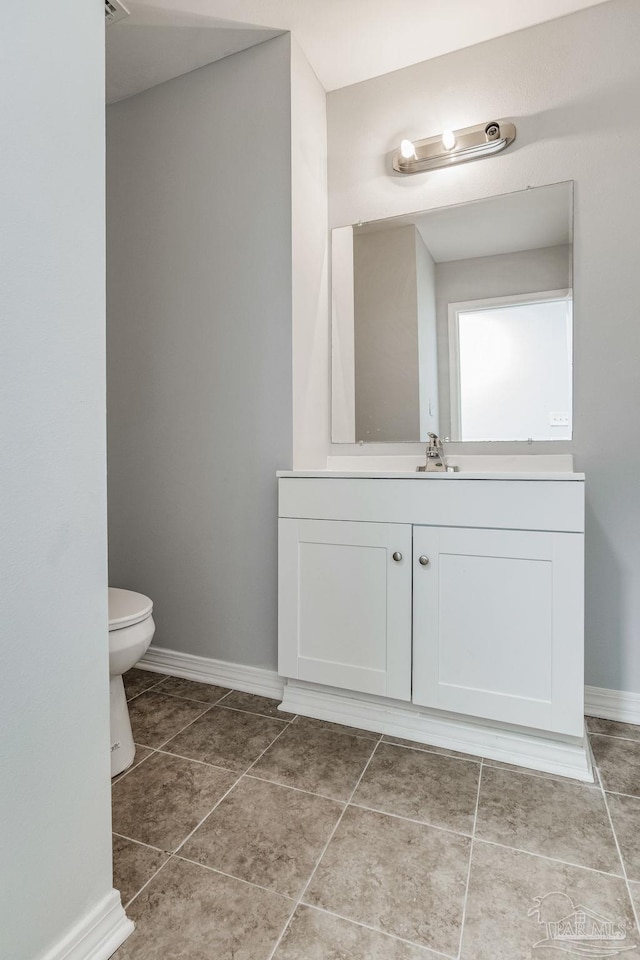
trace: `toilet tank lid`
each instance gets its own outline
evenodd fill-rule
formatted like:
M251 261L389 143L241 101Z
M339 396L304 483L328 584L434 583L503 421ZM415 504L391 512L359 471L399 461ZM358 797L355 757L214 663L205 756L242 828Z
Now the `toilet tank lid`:
M118 588L109 587L108 594L108 605L109 631L132 625L145 619L152 614L153 602L146 596L135 592Z

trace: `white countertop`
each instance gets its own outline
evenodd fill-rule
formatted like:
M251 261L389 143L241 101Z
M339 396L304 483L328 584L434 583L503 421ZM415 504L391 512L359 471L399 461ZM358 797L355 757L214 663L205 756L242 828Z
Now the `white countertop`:
M367 478L374 479L390 479L450 481L471 480L548 481L563 481L584 482L585 474L581 473L562 471L556 472L539 471L527 472L473 471L442 473L413 472L401 471L360 471L318 470L308 471L292 470L286 471L277 471L276 476L280 478L336 478L359 479Z
M459 472L439 473L416 472L416 466L424 462L424 456L340 456L327 457L327 469L277 471L277 476L284 478L326 478L331 477L351 479L365 478L376 479L406 479L422 481L499 480L527 480L584 482L585 474L573 471L573 456L568 454L534 455L496 455L453 455L446 457L449 464L459 466Z

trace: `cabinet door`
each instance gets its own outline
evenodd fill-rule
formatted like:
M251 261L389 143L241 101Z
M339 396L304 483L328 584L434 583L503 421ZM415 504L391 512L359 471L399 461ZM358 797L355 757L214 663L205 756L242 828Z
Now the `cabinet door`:
M578 534L434 527L414 527L414 635L413 698L416 703L464 714L578 736L583 733L583 536Z
M279 519L279 671L283 676L404 700L411 698L411 526L406 524L288 519Z

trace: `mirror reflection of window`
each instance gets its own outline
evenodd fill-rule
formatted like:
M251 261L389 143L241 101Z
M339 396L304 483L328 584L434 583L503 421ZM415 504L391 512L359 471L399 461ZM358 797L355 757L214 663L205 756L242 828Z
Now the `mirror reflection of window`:
M554 291L545 293L450 305L449 324L451 411L452 440L473 441L537 440L570 439L572 434L571 412L572 406L572 303L569 291Z

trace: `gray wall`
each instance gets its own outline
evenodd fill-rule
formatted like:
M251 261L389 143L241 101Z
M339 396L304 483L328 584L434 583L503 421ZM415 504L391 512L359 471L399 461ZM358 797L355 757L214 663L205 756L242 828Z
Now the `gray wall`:
M572 264L572 249L570 245L557 246L500 255L436 263L436 305L439 369L441 431L443 436L451 436L448 317L448 304L457 302L570 288L571 284Z
M573 443L539 443L541 452L573 451L577 467L587 474L587 683L640 693L640 430L640 365L638 240L640 121L637 100L640 87L640 4L635 0L612 0L587 10L337 91L328 95L330 227L476 199L568 179L575 180L574 289L575 430ZM403 178L390 175L390 155L404 136L417 138L495 118L514 118L518 130L516 144L499 156L455 168ZM358 446L334 445L330 453L359 454ZM398 452L420 452L420 445L403 446Z
M199 655L267 667L276 666L276 469L292 466L291 319L290 40L284 35L108 107L108 401L110 583L148 594L155 601L156 645Z
M418 338L416 256L416 227L410 225L392 229L360 234L354 229L353 250L354 277L355 409L355 440L409 440L419 435Z
M69 0L61 16L52 15L50 2L34 0L5 7L0 35L0 77L3 89L12 91L3 101L0 194L0 310L3 344L0 356L2 569L0 575L3 644L0 677L1 860L0 953L8 960L27 960L66 953L62 941L111 895L110 783L106 539L104 320L104 17L101 4Z

